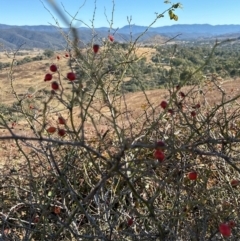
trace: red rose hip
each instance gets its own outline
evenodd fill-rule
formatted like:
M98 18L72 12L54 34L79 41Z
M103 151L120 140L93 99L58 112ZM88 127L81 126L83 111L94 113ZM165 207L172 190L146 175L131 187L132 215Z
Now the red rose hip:
M108 36L108 37L111 42L115 41L114 40L114 37L111 35Z
M168 104L166 101L162 101L160 104L160 106L164 109L166 109Z
M57 66L54 64L53 63L50 67L50 69L52 72L56 72L57 70Z
M52 74L49 74L49 73L45 75L44 81L48 81L52 80Z
M133 218L129 218L127 223L129 227L133 225Z
M165 157L164 153L160 150L156 149L158 150L155 150L154 155L155 158L159 160L157 161L163 162L165 158Z
M94 53L98 53L100 46L98 44L94 44L93 47L93 49Z
M188 173L188 178L191 180L196 180L198 175L196 171L193 171Z
M195 111L191 111L191 113L190 113L192 117L196 117L196 112Z
M234 178L231 182L231 186L233 187L237 187L239 184L239 180L235 179Z
M51 83L53 84L51 85L53 90L58 90L59 88L59 84L55 81Z
M219 226L219 231L222 235L223 237L227 237L231 236L231 228L228 224L224 223L221 223Z
M52 134L56 132L56 128L52 126L48 128L47 131L48 133Z
M67 78L69 81L73 81L77 78L76 77L75 73L71 72L70 72L68 73L67 74Z
M66 132L64 129L58 129L58 135L62 137L63 136L67 133Z
M64 124L62 125L66 124L66 123L65 119L61 116L58 117L58 123L60 124Z

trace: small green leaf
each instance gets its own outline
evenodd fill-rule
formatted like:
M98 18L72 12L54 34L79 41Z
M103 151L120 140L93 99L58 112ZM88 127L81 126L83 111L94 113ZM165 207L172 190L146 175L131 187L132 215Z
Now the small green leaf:
M172 10L169 10L169 15L170 19L173 19L174 17L174 12L173 14Z
M165 16L163 14L159 14L157 17L157 18L161 18Z
M175 8L179 8L180 7L180 3L176 3L178 4L175 4L171 7Z
M169 16L172 21L173 18L176 22L178 20L178 16L175 14L174 14L172 10L169 10Z

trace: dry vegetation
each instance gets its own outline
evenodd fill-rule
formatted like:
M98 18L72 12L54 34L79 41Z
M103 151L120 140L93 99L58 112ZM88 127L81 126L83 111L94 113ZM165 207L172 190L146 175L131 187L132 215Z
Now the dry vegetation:
M76 45L79 39L75 35L75 41L69 44L75 56L65 58L63 53L57 53L61 57L58 62L55 56L51 59L14 66L0 73L1 102L4 106L0 110L0 153L2 157L0 163L1 202L0 217L0 239L8 241L17 240L28 241L49 240L60 241L95 240L99 241L148 240L158 241L203 240L240 240L240 226L238 222L240 215L239 191L240 181L240 128L239 79L221 82L214 78L191 85L184 85L195 76L190 75L177 86L170 76L165 89L127 93L115 87L126 81L125 74L129 68L136 75L138 60L145 55L149 62L154 50L147 48L139 48L135 43L124 50L116 47L110 37L100 52L91 46L86 50L78 49ZM50 72L49 66L54 63L58 66L52 80L44 81L45 74ZM66 73L79 70L82 74L75 80L66 79ZM171 19L178 19L173 11L179 7L176 3L167 10ZM219 224L227 225L228 233L219 232ZM113 72L112 65L106 70L106 64L110 59L115 68ZM53 81L57 82L57 89L51 88Z
M192 236L199 236L207 240L212 240L217 234L219 223L238 219L238 190L232 188L229 184L233 178L238 179L240 175L230 166L226 166L225 161L216 156L208 158L201 154L187 154L183 148L187 143L185 139L188 135L192 135L181 123L177 113L172 125L171 117L166 117L159 106L160 102L164 99L168 100L170 96L167 90L156 90L143 93L136 93L126 94L124 102L127 106L129 119L121 119L119 126L130 134L130 146L133 141L132 137L136 137L143 133L142 142L143 146L151 144L151 149L127 150L121 158L121 172L109 172L108 181L99 189L100 193L95 193L93 198L89 196L102 181L102 170L108 170L114 167L108 162L121 153L121 149L114 144L118 139L113 126L106 121L106 117L111 117L109 110L104 104L98 101L92 102L93 106L88 112L95 118L86 120L85 128L86 142L93 152L67 145L62 147L51 143L39 142L6 140L1 142L1 176L3 181L3 210L2 217L8 218L4 228L5 235L12 240L23 240L27 237L32 240L52 240L52 234L55 240L83 240L87 240L87 233L94 237L99 235L93 230L100 228L106 237L98 240L129 240L134 235L139 240L177 240L176 237L187 240ZM48 68L44 62L22 65L23 75L16 67L13 83L18 94L26 94L28 88L34 85L37 91L43 88L48 88L49 84L43 81L42 77ZM197 118L199 122L206 113L204 109L222 102L219 86L212 83L206 83L201 86L181 88L184 93L190 91L191 95L200 88L205 93L204 99L199 95L193 99L189 99L184 113L189 115L192 105L197 102L201 104L201 113ZM166 156L167 160L162 164L156 164L153 157L153 142L159 139L165 139L167 146ZM16 134L28 138L34 135L27 122L21 119L11 131ZM55 125L58 115L68 116L67 126L71 127L69 112L65 110L47 114L47 125ZM58 235L56 230L61 230L62 225L56 220L66 220L75 211L80 214L71 220L71 226L76 229L70 232L65 229ZM72 188L87 205L84 212L72 207L81 204L70 197L65 196ZM226 98L232 97L237 93L236 82L228 81L221 86L226 92ZM7 87L8 82L4 81L2 97L6 104L13 102L13 95L4 91L11 91L11 87ZM112 217L108 222L104 217L104 205L97 209L96 205L103 205L108 200L111 207ZM186 174L191 170L197 170L200 179L195 183L188 182ZM62 139L54 135L53 139L66 142L74 140L73 135L69 133ZM162 115L158 123L158 127L150 128L153 119L153 109L156 116ZM79 107L74 107L72 114L76 126L79 119ZM216 129L219 118L223 118L222 112L211 124L205 123L209 128L212 123ZM95 227L86 219L86 215L90 215L98 223ZM56 172L59 168L68 179L62 179ZM181 192L176 201L174 197L176 188L180 188ZM9 135L8 131L6 128L1 130L1 136ZM26 198L31 192L35 192L34 200ZM177 141L171 133L175 128L178 134ZM160 223L164 224L164 232L159 235ZM146 234L142 233L142 225L151 232ZM25 231L27 225L31 225L29 237ZM104 141L97 137L105 134L109 130ZM49 162L46 155L53 155L54 150L54 158ZM172 233L176 225L175 216L179 221L178 228ZM204 139L204 131L201 138L196 137L196 143ZM124 201L125 191L129 192L128 200ZM143 200L150 200L154 197L155 202L151 204ZM130 157L127 172L124 166ZM99 111L104 115L100 121L98 116ZM149 218L149 213L154 212L155 218ZM52 146L50 154L46 149L48 145ZM174 149L170 146L173 141L177 143ZM234 235L236 238L238 228L234 227ZM134 224L127 224L133 216ZM48 228L52 231L47 231L44 227L45 222ZM188 125L194 125L190 117ZM71 153L71 158L66 160L68 153ZM110 237L108 227L113 229ZM128 172L132 175L129 183ZM71 189L66 192L64 185ZM198 227L206 232L198 231ZM239 155L234 153L235 159ZM64 183L67 180L71 185ZM15 186L15 191L10 187ZM112 190L111 194L106 190ZM205 146L202 151L207 150ZM178 206L174 204L177 200Z

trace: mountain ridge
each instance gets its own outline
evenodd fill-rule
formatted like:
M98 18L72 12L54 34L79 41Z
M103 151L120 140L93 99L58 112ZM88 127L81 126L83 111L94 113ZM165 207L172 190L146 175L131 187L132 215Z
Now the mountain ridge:
M48 25L26 25L20 26L14 25L0 24L0 43L7 48L17 48L22 44L24 44L24 48L45 48L64 49L66 42L61 31L66 35L69 34L69 28L60 28L56 26ZM155 27L149 28L146 34L138 40L142 43L151 43L151 38L161 38L164 40L179 35L176 39L179 40L192 40L202 38L209 38L227 35L233 35L240 36L240 25L236 24L221 25L199 24L174 24L174 25ZM101 43L102 39L107 37L110 32L114 35L115 41L124 43L136 38L149 27L136 25L132 25L127 25L117 29L110 29L106 27L95 28L94 31L95 32L94 37L97 42ZM91 40L93 36L93 30L86 27L79 27L77 30L83 45L88 44Z

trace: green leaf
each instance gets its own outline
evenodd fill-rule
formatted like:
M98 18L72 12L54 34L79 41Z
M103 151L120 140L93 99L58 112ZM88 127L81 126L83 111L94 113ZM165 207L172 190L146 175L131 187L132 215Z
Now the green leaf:
M173 14L172 10L169 10L169 15L170 19L173 19L174 17L174 12Z
M175 8L179 8L180 7L180 3L176 3L178 4L175 4L171 7Z
M176 21L178 21L178 16L176 15L174 15L173 19Z
M165 16L163 14L159 14L157 17L157 18L161 18Z
M169 16L172 21L173 18L176 22L178 20L178 16L175 14L174 14L172 10L169 10Z

